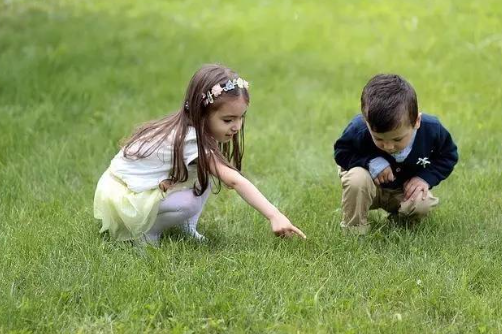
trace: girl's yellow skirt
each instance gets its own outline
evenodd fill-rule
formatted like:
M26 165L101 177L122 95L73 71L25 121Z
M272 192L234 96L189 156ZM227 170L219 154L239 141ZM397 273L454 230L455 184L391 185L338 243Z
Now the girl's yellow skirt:
M138 193L129 190L126 184L107 170L101 177L97 186L94 199L94 217L103 221L100 233L108 231L113 239L121 241L134 239L139 237L150 229L153 225L157 217L160 201L166 195L158 188L149 190Z

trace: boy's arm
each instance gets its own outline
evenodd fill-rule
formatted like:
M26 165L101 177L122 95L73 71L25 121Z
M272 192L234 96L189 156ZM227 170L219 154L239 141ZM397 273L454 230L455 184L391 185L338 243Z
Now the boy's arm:
M369 161L368 165L368 169L372 178L373 179L374 179L383 171L388 167L390 166L390 164L385 158L381 157L377 157Z
M235 170L218 161L217 158L210 158L210 170L211 174L217 177L228 187L237 191L237 192L247 203L258 211L270 221L273 232L279 236L291 236L292 234L296 234L305 239L306 237L304 233L290 222L275 206L270 203L252 183Z
M357 137L357 130L352 121L344 131L341 137L335 142L334 147L334 157L337 164L345 170L349 170L355 167L360 167L368 169L370 160L376 158L376 156L365 155L361 153L356 144L359 139Z
M430 165L418 172L416 176L421 178L428 183L431 188L439 184L443 180L447 178L451 173L458 160L458 156L457 147L453 141L449 132L440 124L438 145L437 146L431 157Z

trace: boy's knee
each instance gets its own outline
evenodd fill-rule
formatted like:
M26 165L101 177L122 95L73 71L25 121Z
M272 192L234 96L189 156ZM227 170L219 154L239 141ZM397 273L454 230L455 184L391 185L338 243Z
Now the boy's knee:
M370 176L369 171L361 167L354 167L348 171L344 172L341 177L341 182L344 189L362 189L371 187L373 185L373 181Z
M432 211L437 205L439 201L439 199L430 195L423 200L419 198L414 201L409 200L405 202L401 203L401 208L400 206L399 212L401 215L406 216L412 218L420 218L424 217Z

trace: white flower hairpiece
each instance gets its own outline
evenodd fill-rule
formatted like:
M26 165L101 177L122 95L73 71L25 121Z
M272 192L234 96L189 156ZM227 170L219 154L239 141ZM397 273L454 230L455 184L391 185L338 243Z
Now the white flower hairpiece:
M212 87L207 93L202 94L204 106L214 103L214 99L221 95L224 90L226 92L235 89L235 87L249 89L249 83L245 80L241 78L236 78L238 79L229 80L224 84L217 84Z

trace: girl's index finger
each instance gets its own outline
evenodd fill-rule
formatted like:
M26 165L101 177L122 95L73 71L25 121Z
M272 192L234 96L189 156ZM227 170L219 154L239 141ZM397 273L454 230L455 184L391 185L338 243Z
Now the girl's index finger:
M296 226L292 225L292 229L294 233L295 233L302 238L305 239L307 238L305 234L299 229Z

